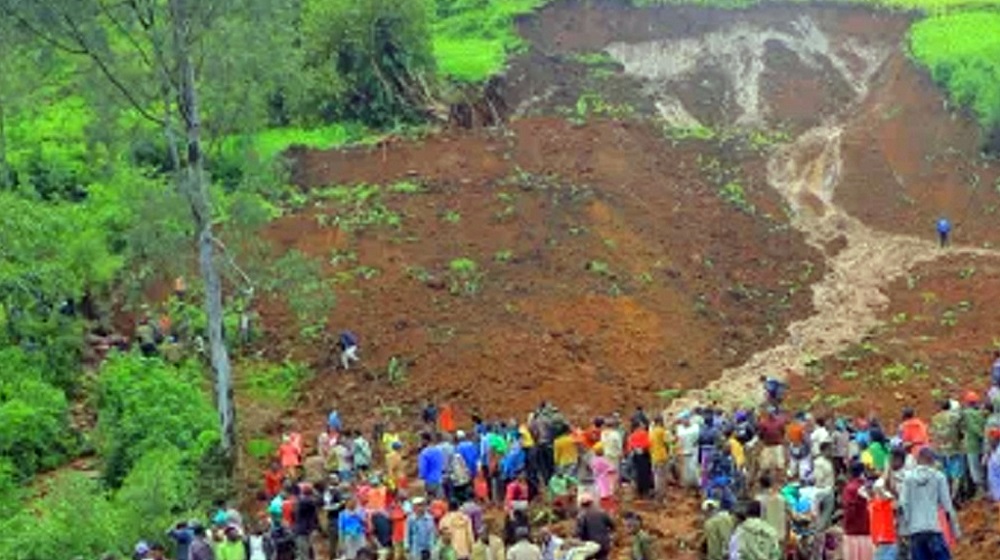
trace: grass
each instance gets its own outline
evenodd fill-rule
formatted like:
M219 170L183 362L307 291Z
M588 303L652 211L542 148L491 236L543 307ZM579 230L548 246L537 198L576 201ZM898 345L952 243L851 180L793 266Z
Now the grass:
M334 207L334 213L317 215L317 222L322 226L335 226L347 231L355 231L374 226L385 226L398 229L402 224L402 216L385 205L382 199L385 189L377 185L360 184L349 186L337 185L313 191L311 195L317 202L331 202Z
M438 2L439 16L433 27L433 53L440 74L462 82L479 82L502 70L509 53L523 48L524 42L517 34L513 23L516 16L529 13L545 4L547 0L513 0L474 2L467 0L453 0L449 2ZM443 14L441 5L446 5Z
M251 399L275 406L288 406L292 404L301 384L312 375L311 370L305 365L290 361L279 364L257 361L245 363L242 368L243 372L238 387L244 391Z
M246 450L249 455L258 461L263 461L276 455L277 448L274 442L267 438L253 438L246 442Z
M910 30L910 48L914 58L929 69L935 81L946 87L953 102L971 110L984 126L1000 125L1000 12L973 11L932 17L916 23ZM993 4L1000 6L1000 1Z
M293 146L301 146L314 149L330 149L356 143L373 143L381 137L360 123L335 123L317 128L284 127L269 129L250 136L235 136L227 138L222 142L222 153L229 157L237 157L247 151L254 153L264 161L270 160Z

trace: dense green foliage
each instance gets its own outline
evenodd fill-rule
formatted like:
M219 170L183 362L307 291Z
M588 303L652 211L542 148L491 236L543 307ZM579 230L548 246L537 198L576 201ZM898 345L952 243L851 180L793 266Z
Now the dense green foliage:
M0 351L0 456L9 459L10 475L20 479L27 478L39 470L53 468L65 460L67 452L73 447L73 439L68 429L68 407L65 394L56 387L46 382L42 364L17 347L8 347Z
M937 16L916 23L911 30L910 44L914 57L929 68L935 80L945 86L956 103L971 109L985 126L1000 126L1000 13L980 11Z
M144 358L134 354L112 356L102 367L97 390L98 425L97 430L97 447L105 461L104 476L109 484L116 486L124 479L141 458L151 452L171 448L177 449L188 466L196 466L211 453L218 439L214 409L203 387L201 366L194 362L187 362L174 368L158 359Z
M499 2L488 0L436 0L438 20L434 26L433 51L441 74L463 81L480 81L503 69L508 54L520 48L524 44L514 29L513 20L518 15L526 14L547 3L546 0L510 0Z
M430 47L430 14L423 0L306 0L303 5L303 20L302 33L306 50L307 69L310 74L316 112L328 119L359 119L378 125L387 125L396 120L414 120L420 117L420 108L432 99L428 84L432 76L434 63Z

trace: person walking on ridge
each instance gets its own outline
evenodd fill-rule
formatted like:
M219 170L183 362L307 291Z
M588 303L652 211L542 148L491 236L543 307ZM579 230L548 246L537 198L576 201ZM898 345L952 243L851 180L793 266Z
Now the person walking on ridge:
M947 218L941 217L937 222L936 227L939 239L940 247L945 249L949 243L949 237L952 230L952 224Z

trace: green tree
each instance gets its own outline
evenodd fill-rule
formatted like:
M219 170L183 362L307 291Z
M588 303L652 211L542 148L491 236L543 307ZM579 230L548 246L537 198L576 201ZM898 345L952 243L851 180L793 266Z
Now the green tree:
M396 120L416 119L422 116L432 102L431 88L428 81L433 75L434 63L429 22L434 8L425 0L304 0L302 22L303 43L306 47L306 68L313 89L312 96L314 105L308 114L317 112L329 119L337 118L358 119L377 125L391 124Z
M50 47L78 56L126 103L132 113L141 117L164 133L168 167L190 212L203 287L211 365L215 375L215 391L222 436L221 445L227 453L235 448L235 410L232 398L230 360L223 336L223 288L216 256L220 244L213 232L213 208L205 168L204 132L249 128L254 120L243 113L227 113L227 109L266 106L266 103L250 103L245 95L235 95L230 83L211 81L219 74L225 79L243 76L244 90L257 92L259 86L252 78L282 66L275 57L293 50L293 32L279 33L272 26L269 33L257 33L257 27L291 23L290 4L279 0L226 0L210 3L176 0L110 3L99 0L44 2L40 0L0 0L0 10ZM227 99L224 89L236 101L206 108L202 105L202 91L213 92L212 99ZM251 96L255 100L270 98L266 90Z

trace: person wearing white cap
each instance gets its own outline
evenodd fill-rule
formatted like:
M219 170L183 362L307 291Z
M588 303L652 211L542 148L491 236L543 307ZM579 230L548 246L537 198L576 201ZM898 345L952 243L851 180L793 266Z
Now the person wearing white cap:
M436 546L438 538L436 523L426 507L426 499L422 497L417 497L412 500L413 510L406 523L406 533L404 541L404 548L409 560L429 560Z

